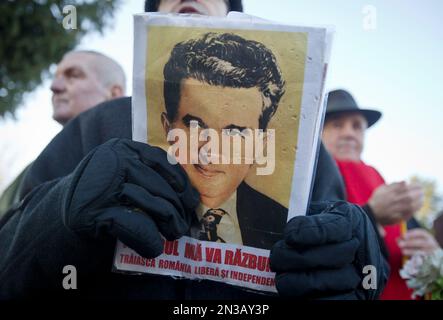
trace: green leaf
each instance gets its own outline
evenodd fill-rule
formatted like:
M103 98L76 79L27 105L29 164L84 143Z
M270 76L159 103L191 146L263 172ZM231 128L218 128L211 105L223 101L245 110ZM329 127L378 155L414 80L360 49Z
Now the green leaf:
M439 290L434 290L431 295L431 300L443 300L443 290L441 289L437 289Z
M7 95L0 97L0 117L8 113L12 115L23 102L24 93L32 91L42 83L42 75L47 72L51 64L58 63L65 53L75 48L85 34L92 32L102 32L111 22L117 8L121 5L121 0L108 1L60 0L49 0L45 1L0 1L0 10L2 16L0 23L1 36L0 47L0 91L3 96L6 91L1 88L7 88ZM64 16L63 7L68 4L73 5L77 8L77 23L79 27L87 20L90 26L87 30L79 29L75 32L68 32L52 13L51 6L56 6ZM9 83L13 83L15 88L9 89Z

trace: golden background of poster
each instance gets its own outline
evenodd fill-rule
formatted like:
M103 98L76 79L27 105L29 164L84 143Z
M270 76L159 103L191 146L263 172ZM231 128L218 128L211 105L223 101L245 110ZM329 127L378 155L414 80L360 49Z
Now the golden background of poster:
M169 146L166 142L165 133L160 120L161 114L165 110L163 94L163 69L174 46L180 42L199 37L207 32L224 33L234 33L246 39L258 41L263 44L274 53L286 84L285 91L276 113L269 123L268 129L275 129L275 154L276 158L275 169L273 175L261 176L256 175L256 168L252 166L245 182L253 188L278 202L287 208L290 196L296 150L296 145L303 85L307 45L307 34L275 31L227 29L208 29L189 27L176 27L150 26L148 32L148 42L145 80L148 122L147 142L152 145L160 146L166 150Z

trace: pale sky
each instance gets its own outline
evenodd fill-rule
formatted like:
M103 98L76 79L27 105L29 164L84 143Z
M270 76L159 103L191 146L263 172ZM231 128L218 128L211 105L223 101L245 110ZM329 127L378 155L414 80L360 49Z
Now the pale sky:
M443 186L443 125L443 82L442 78L443 66L443 0L275 0L271 1L255 0L244 0L245 12L254 15L287 24L328 25L336 27L326 89L344 88L350 91L362 107L377 109L384 113L380 122L368 131L363 157L365 162L377 168L388 182L399 181L417 175L437 181L441 193ZM9 119L0 120L0 191L30 162L35 158L61 127L51 119L51 106L48 80L36 91L28 95L26 101L17 114L17 120ZM130 95L132 83L132 14L143 12L143 0L126 0L117 14L114 26L102 36L96 35L85 38L79 48L100 51L114 58L122 64L127 75ZM364 8L376 9L376 30L365 30L364 23L368 17Z

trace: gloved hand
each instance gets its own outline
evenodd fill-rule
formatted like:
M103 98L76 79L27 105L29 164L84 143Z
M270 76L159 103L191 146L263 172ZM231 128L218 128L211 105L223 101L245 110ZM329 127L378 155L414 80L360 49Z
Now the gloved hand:
M382 225L382 226L395 224L399 223L403 220L407 221L412 217L414 213L422 207L424 199L424 191L420 184L406 184L406 182L399 182L380 186L373 192L367 204L371 209L376 221Z
M270 257L271 269L276 272L276 286L280 296L287 297L331 299L375 299L381 292L387 279L387 265L381 254L380 249L374 228L369 219L360 207L344 202L324 202L312 203L307 216L297 216L290 220L285 228L284 239L276 243L272 248ZM368 265L373 265L377 272L377 289L363 289L363 268Z
M166 151L145 144L123 139L112 139L94 150L82 161L68 178L68 187L63 196L62 207L62 218L65 225L77 235L98 238L113 235L144 257L151 258L159 255L164 251L160 233L168 240L174 240L184 235L188 230L192 221L195 217L194 210L199 202L199 196L197 192L191 185L183 169L178 165L171 165L167 160Z

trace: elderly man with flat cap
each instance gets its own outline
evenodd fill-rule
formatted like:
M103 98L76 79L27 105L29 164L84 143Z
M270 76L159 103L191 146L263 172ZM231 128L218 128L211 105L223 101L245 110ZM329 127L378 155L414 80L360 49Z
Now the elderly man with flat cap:
M335 159L345 182L347 197L348 201L362 206L369 216L373 218L379 226L380 234L386 246L384 254L388 256L391 269L391 274L381 299L411 299L411 291L407 288L404 280L400 278L398 271L401 267L403 256L409 256L419 251L430 252L439 246L429 233L422 229L415 229L419 224L411 217L423 204L423 189L418 185L401 182L387 184L376 169L364 163L361 158L364 145L365 132L379 120L382 115L379 111L359 108L352 95L344 90L334 90L329 93L328 102L322 138L325 146ZM406 233L402 232L402 225L409 220L408 226L412 229Z

